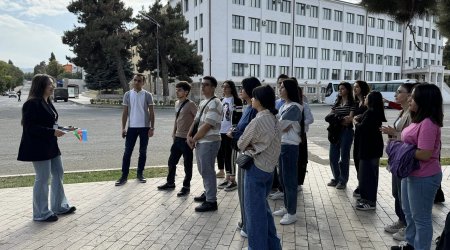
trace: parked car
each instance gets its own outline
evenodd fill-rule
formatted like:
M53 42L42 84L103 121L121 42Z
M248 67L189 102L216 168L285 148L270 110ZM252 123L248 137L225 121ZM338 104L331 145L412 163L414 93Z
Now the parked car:
M9 91L8 93L8 91L4 91L3 93L2 91L2 96L8 96Z
M8 92L8 97L11 98L17 98L18 97L16 92L15 91L12 91Z
M59 87L58 87L54 89L53 98L55 103L56 102L59 100L64 100L64 102L66 102L68 101L69 93L67 88Z

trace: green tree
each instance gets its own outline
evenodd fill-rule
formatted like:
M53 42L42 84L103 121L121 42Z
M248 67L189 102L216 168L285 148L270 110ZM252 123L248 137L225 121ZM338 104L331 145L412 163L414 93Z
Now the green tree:
M437 10L439 18L438 17L437 25L443 36L450 38L450 0L440 0L438 4L438 6Z
M8 62L0 61L0 91L4 91L8 89L11 89L18 86L22 85L24 78L24 74L18 67L14 66L14 65L10 59Z
M180 3L174 7L168 6L163 8L160 0L157 0L149 9L147 12L143 11L136 19L138 32L135 39L138 41L137 49L141 59L138 63L138 69L141 73L145 70L155 71L157 68L157 39L159 44L160 74L163 84L163 93L165 102L169 94L168 82L170 77L177 77L185 79L197 74L203 74L202 56L198 55L194 44L183 37L183 32L187 29L188 24L182 13L182 7ZM158 31L155 21L161 25Z
M51 76L57 78L57 76L64 72L64 69L62 65L57 61L53 52L52 51L51 56L49 59L49 62L46 68L46 72Z
M51 57L50 55L49 62L50 62L54 60L56 60L56 58L53 52L51 52Z
M131 54L129 50L132 44L132 37L130 33L124 26L128 23L132 23L132 8L125 8L123 1L118 0L102 1L87 1L77 0L71 2L67 7L69 11L78 16L78 21L81 25L69 31L66 31L62 39L64 44L71 46L76 56L68 59L75 64L84 68L87 74L86 79L87 85L92 87L98 85L95 81L101 81L105 83L104 88L116 88L120 85L124 91L130 89L128 84L132 76L131 63L130 65Z
M45 74L46 72L47 66L45 61L40 62L38 65L37 64L34 68L34 75L39 74Z

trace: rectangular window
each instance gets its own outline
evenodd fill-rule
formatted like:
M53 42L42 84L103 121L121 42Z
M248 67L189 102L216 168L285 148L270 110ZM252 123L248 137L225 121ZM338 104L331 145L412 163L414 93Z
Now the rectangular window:
M277 23L276 21L268 20L266 22L266 32L269 33L276 34L277 32Z
M400 66L401 64L401 57L395 56L394 65L395 66Z
M296 2L296 14L299 15L306 16L306 4L302 3Z
M399 23L395 23L397 24L397 30L398 32L402 32L403 28L403 25Z
M294 70L294 77L296 77L298 79L304 79L304 67L295 67Z
M289 57L290 55L290 45L282 44L280 44L280 56L283 57Z
M388 38L386 39L387 45L386 47L389 48L394 48L394 39Z
M436 37L436 30L434 29L432 29L432 38L435 39Z
M346 42L349 43L354 43L354 33L350 32L346 32Z
M244 64L242 63L232 63L232 76L244 76Z
M396 40L396 49L401 49L402 45L402 41L397 39Z
M394 21L388 21L388 30L393 31L394 31L394 23L395 25Z
M291 28L290 27L290 23L280 22L281 34L282 35L290 35Z
M430 44L426 43L424 45L424 52L428 52L429 50L429 45Z
M276 44L274 43L266 43L266 55L269 56L276 56Z
M334 10L334 20L337 22L342 22L342 11L336 10Z
M374 46L375 44L375 37L371 35L368 35L367 38L369 47L370 46Z
M428 59L423 59L423 65L424 67L428 66Z
M345 53L345 61L348 62L353 62L353 52L351 51L344 51Z
M190 24L188 20L187 21L187 26L185 32L185 34L189 34L189 24Z
M347 23L352 24L356 23L355 22L355 14L351 13L347 13Z
M281 1L280 10L280 11L286 13L291 13L291 1L283 0Z
M329 69L327 68L321 68L320 71L321 71L320 74L321 75L320 78L322 80L328 80L329 78Z
M323 8L323 19L326 20L331 20L331 9L327 8Z
M233 0L233 4L241 5L245 5L245 0Z
M290 75L289 70L289 66L279 66L279 74L281 74Z
M201 14L199 15L200 19L200 28L204 27L203 26L203 14Z
M305 47L303 46L295 46L295 58L305 58Z
M245 17L243 16L236 15L232 15L232 25L233 29L239 29L244 30L245 28Z
M309 29L309 35L308 37L313 39L317 39L318 37L318 29L319 28L310 26L308 27Z
M198 5L198 0L194 0L194 7Z
M333 50L333 61L341 61L341 50Z
M368 27L375 28L375 18L373 17L368 17Z
M330 60L330 49L328 49L322 48L321 51L321 59L324 60Z
M384 20L382 19L378 19L378 29L384 29Z
M373 71L366 71L366 81L373 81Z
M422 27L418 27L418 36L422 36L423 34L423 28Z
M339 80L341 79L340 74L341 70L339 69L332 69L332 74L331 76L332 80Z
M368 55L367 53L367 63L370 64L374 64L374 54L369 53Z
M431 44L431 53L436 53L436 45L435 44Z
M429 37L429 28L425 28L425 37Z
M382 81L382 72L375 72L375 81Z
M354 73L354 79L357 80L361 80L363 75L363 71L359 70L355 70Z
M184 0L184 12L188 12L189 10L189 0Z
M308 79L316 79L316 68L309 68L308 66Z
M383 55L379 54L377 54L376 57L376 64L381 65L383 65Z
M250 29L251 31L255 31L259 32L260 30L260 19L256 18L251 18L251 17L249 18L250 24Z
M342 31L336 30L334 30L333 33L333 41L342 42Z
M308 47L308 59L317 59L317 48L315 47Z
M203 38L200 38L200 52L203 52Z
M399 80L400 78L400 73L394 73L393 76L394 74L393 80Z
M322 28L322 40L331 40L331 31L330 29Z
M363 63L363 53L359 52L356 52L355 56L356 58L356 63ZM357 79L359 78L354 78Z
M377 46L379 47L383 47L383 43L384 39L383 37L377 37Z
M359 44L363 45L364 43L364 35L359 33L357 33L356 36L356 43Z
M267 9L269 10L276 11L277 9L278 1L268 0L267 1Z
M297 24L296 23L295 36L300 37L305 37L305 25L301 25Z
M260 55L260 42L254 41L249 41L250 47L250 54L253 55Z
M392 66L393 64L393 56L387 55L386 57L385 55L386 61L386 65Z
M275 78L276 76L276 66L274 65L266 65L265 68L265 77L270 78Z
M260 8L261 6L261 0L250 0L250 5L251 7Z
M345 70L344 73L344 80L352 80L352 76L353 72L352 70Z
M258 64L249 64L249 75L255 77L260 77L260 65Z
M365 24L365 19L364 15L357 15L357 25L362 26L366 25Z
M317 18L318 18L318 7L313 5L310 5L310 17Z
M198 28L198 17L194 17L194 30L197 30Z
M232 39L232 53L244 53L245 51L245 47L244 40Z

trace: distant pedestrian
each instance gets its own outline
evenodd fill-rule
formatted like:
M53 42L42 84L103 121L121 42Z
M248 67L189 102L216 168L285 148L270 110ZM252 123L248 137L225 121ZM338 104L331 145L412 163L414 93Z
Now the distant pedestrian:
M197 111L197 107L194 102L188 99L188 96L191 90L191 85L184 81L182 81L176 84L176 95L178 100L175 104L176 113L174 126L172 134L173 141L168 162L168 174L166 183L158 187L159 190L170 190L175 188L175 183L176 167L182 155L184 160L184 169L185 175L183 183L183 186L177 196L186 196L190 191L190 182L192 178L193 158L193 151L187 143L187 136L190 127L194 120Z
M17 93L18 98L18 102L21 102L21 94L22 94L21 90L18 90Z
M201 102L194 121L190 128L188 135L188 143L190 147L196 149L196 156L198 169L203 179L203 184L205 191L199 196L194 198L195 201L203 203L201 205L196 207L195 211L200 212L213 211L217 210L217 183L215 171L215 161L220 145L221 138L220 135L220 131L222 115L222 102L214 95L217 84L217 80L211 76L204 76L201 89L205 99Z
M122 138L125 138L125 151L123 156L122 169L122 176L116 181L115 185L118 186L124 185L127 181L129 172L131 156L138 137L140 141L138 165L137 168L137 178L140 183L145 183L146 179L143 174L147 156L147 149L149 138L154 135L154 131L155 119L153 105L153 98L151 94L142 88L145 82L145 77L141 74L136 74L133 79L133 89L124 93L123 102L124 107L122 115ZM127 122L128 120L128 126L126 129Z
M57 112L50 99L53 93L54 88L54 80L48 75L42 74L38 74L33 77L28 99L24 104L22 108L22 121L23 131L19 149L18 158L19 161L31 161L35 170L36 175L33 190L33 220L38 221L51 222L59 220L57 215L68 214L75 212L76 208L69 205L64 192L63 183L63 175L64 173L60 150L58 146L57 138L66 134L60 129L57 123L59 117ZM51 209L48 208L48 198L49 192L48 183L51 175L51 182L50 203Z

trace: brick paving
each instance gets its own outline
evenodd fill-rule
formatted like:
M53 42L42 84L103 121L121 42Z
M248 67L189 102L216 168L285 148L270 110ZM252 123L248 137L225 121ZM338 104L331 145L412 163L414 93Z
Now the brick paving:
M181 186L183 171L178 171L177 181L178 187L171 192L157 191L156 187L164 183L166 178L149 179L145 185L131 179L125 186L115 187L113 182L105 182L74 184L65 185L66 196L77 209L74 215L60 216L60 221L53 223L32 222L32 187L0 189L0 249L240 249L247 246L247 242L236 230L236 224L240 216L237 191L227 192L222 190L218 192L218 212L198 213L194 212L195 203L192 198L203 190L201 178L195 170L190 195L184 198L177 198L176 194ZM311 162L308 167L308 172L303 190L298 195L299 199L297 211L298 220L294 225L283 226L279 224L279 217L275 217L275 223L285 249L385 249L396 243L390 234L384 232L383 227L396 219L393 199L391 195L391 176L385 169L380 170L380 181L376 211L355 211L355 200L352 196L352 192L356 185L356 172L351 165L351 176L346 190L337 190L326 185L331 175L330 167ZM442 230L445 218L450 209L449 202L433 206L434 239ZM443 189L446 194L450 194L450 167L444 167ZM270 201L272 210L282 205L282 201Z

